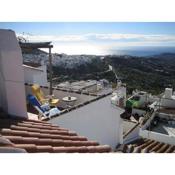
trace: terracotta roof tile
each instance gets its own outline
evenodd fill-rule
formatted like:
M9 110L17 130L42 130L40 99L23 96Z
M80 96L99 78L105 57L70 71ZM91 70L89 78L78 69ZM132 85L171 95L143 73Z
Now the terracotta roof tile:
M14 148L15 144L14 144L9 140L5 138L1 135L0 136L0 153L23 153L27 152L23 149Z
M88 148L84 146L85 147L81 146L83 147L66 147L66 149L63 147L55 147L53 148L55 153L66 153L64 152L68 153L72 153L76 152L81 153L85 153L89 152Z
M76 136L77 134L75 132L66 130L57 130L47 129L43 129L39 128L41 129L37 128L27 127L12 125L9 127L14 130L31 131L29 132L33 132L43 133L52 134L58 134L65 135Z
M55 126L50 125L52 124L46 125L45 125L41 123L42 124L36 123L38 124L30 123L18 123L17 126L30 127L32 128L45 129L59 130L63 130L68 131L68 129L63 128Z
M13 145L9 140L5 138L0 135L0 146L13 146Z
M24 143L25 144L29 144L34 143L36 145L44 145L61 146L66 146L64 147L69 146L95 146L99 145L99 143L94 141L77 141L56 139L41 139L33 137L29 137L15 136L4 136L5 138L10 140L12 142L16 144Z
M40 152L47 152L52 153L53 151L53 147L49 145L43 145L39 146L35 146L37 147L37 151Z
M0 139L0 151L9 152L16 152L24 152L35 153L39 152L58 153L65 152L63 153L79 152L77 153L94 152L101 153L106 152L110 152L111 148L106 145L99 145L99 143L95 141L91 141L87 140L87 138L82 136L78 136L75 132L69 130L43 121L26 120L18 119L0 118L0 135L2 139Z
M66 148L66 152L81 152L79 153L83 152L81 153L85 152L94 153L100 153L109 152L112 150L108 148L110 147L109 146L105 146L105 145L103 146L90 146L84 147L86 146L78 147L68 147ZM60 152L64 151L65 148L61 147L54 147L53 150L54 148L54 152Z
M156 152L161 148L162 148L163 145L164 147L164 143L158 143L157 145L150 150L150 152Z
M168 144L164 144L157 152L159 153L163 153L164 152L168 149L169 145Z
M18 148L23 149L30 153L36 153L37 152L37 148L35 144L15 144L15 147Z
M89 152L94 153L98 152L101 153L105 152L109 152L112 150L108 148L110 147L107 145L103 145L101 146L89 146L88 148Z
M169 146L165 151L165 153L170 153L174 152L175 148L175 146L173 145L170 146L169 144Z
M26 153L26 150L18 148L10 147L0 147L0 153Z
M122 145L119 147L117 151L121 151L125 153L170 153L175 151L175 146L173 145L167 144L162 142L154 141L156 140L144 139L139 139L131 143Z

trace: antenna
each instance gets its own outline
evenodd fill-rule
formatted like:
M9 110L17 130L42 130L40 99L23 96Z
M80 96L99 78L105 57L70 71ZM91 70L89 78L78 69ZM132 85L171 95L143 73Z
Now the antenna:
M114 74L117 82L121 82L121 81L117 75L115 70L111 65L107 65L109 66L109 71L112 71Z

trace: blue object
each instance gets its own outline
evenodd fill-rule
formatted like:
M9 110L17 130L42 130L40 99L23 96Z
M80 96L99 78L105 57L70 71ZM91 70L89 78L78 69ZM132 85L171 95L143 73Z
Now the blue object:
M36 97L30 94L27 96L27 99L31 105L36 106L43 112L45 112L45 110L41 108L41 105L36 98Z
M35 96L34 96L30 94L27 96L27 99L31 105L35 107L40 114L41 114L46 118L51 117L57 115L61 112L58 108L54 107L56 108L51 108L51 110L49 104L47 104L41 105Z

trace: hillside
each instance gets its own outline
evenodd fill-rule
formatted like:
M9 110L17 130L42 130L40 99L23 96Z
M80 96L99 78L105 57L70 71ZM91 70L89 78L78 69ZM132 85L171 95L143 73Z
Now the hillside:
M117 74L127 86L128 92L131 93L133 89L145 90L154 94L158 94L162 92L165 87L171 86L175 87L175 54L169 53L164 53L164 54L152 56L153 57L141 57L131 56L123 55L125 56L110 55L104 56L106 57L91 55L75 55L57 54L53 54L53 70L54 78L55 82L60 82L68 80L71 81L75 80L90 79L97 79L105 78L112 82L116 82L114 76L112 72L108 72L108 64L112 65L116 69ZM42 51L33 51L29 53L22 53L25 61L39 62L44 61L47 65L48 61L48 54Z
M121 56L122 57L116 56L108 56L105 58L108 62L114 66L118 74L122 79L122 81L127 83L127 88L131 91L136 88L136 89L145 90L155 94L161 93L164 89L166 87L171 86L175 87L175 54L161 54L163 55L158 55L150 57L141 57Z

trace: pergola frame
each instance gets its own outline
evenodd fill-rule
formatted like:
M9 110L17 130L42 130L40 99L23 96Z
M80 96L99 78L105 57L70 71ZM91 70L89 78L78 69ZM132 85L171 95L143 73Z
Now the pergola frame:
M37 49L48 48L49 50L49 76L50 84L49 91L49 95L52 95L52 90L53 92L52 87L52 57L51 50L53 47L53 45L51 45L51 42L19 42L21 49Z

